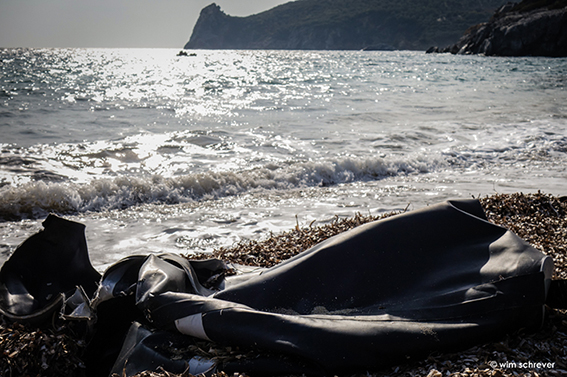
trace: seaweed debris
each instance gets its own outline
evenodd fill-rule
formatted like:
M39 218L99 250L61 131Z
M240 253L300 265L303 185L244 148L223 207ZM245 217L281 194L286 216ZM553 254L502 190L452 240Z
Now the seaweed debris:
M341 218L337 216L329 223L318 226L311 225L302 228L297 225L294 229L278 234L271 234L266 240L242 240L234 246L227 248L219 248L211 254L189 255L188 258L216 258L232 263L250 266L263 267L271 267L302 252L319 243L333 236L366 223L398 214L400 212L391 212L380 215L363 215L357 212L353 217Z
M70 326L65 326L54 329L41 329L33 328L16 323L7 324L1 316L0 319L0 365L0 376L49 376L72 377L85 377L85 366L80 358L85 346L84 342L75 335Z

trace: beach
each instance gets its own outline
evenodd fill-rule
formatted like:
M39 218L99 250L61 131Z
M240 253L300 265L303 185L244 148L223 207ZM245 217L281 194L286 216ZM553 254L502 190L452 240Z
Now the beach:
M300 51L196 50L194 56L177 56L177 49L52 49L17 48L0 50L0 131L0 263L4 263L25 239L42 229L42 222L50 212L85 225L90 261L100 273L124 257L168 252L192 258L211 258L264 267L278 264L327 237L362 222L393 214L421 209L451 199L480 198L490 221L504 225L555 260L555 277L565 279L565 211L567 147L567 60L538 57L507 58L455 55L433 55L415 51ZM565 328L563 312L549 312L543 331L534 335L514 334L509 339L452 355L431 355L430 359L371 373L377 375L466 375L506 376L527 371L519 363L555 363L553 368L530 368L531 375L561 375L564 371ZM2 324L3 369L64 376L84 372L79 355L84 346L67 328L40 330ZM490 361L506 363L502 368L485 368Z
M371 376L508 376L559 376L566 373L567 315L565 311L547 308L544 323L541 330L535 333L518 332L488 344L476 346L458 353L432 354L425 360L416 360L379 371L368 371ZM501 194L479 198L489 220L512 230L543 252L553 257L555 264L554 279L565 279L567 272L565 261L567 240L567 199L538 192L531 194ZM85 373L80 357L85 345L82 340L73 338L73 331L65 326L43 330L12 324L3 323L0 332L0 349L5 356L0 367L4 372L67 376L79 376ZM228 248L219 249L212 254L216 257L246 265L267 267L283 261L332 236L377 218L358 215L352 218L340 219L321 227L297 227L260 242L251 241ZM222 346L202 341L198 343L203 356L226 360L233 358L255 357L257 351ZM166 377L179 376L164 371L149 371L137 377ZM396 216L394 212L379 217ZM226 375L219 371L218 377Z

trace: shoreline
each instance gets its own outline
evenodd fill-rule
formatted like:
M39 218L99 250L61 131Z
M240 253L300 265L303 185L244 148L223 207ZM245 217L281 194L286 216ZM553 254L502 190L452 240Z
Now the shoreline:
M367 374L373 376L413 376L417 375L434 377L449 376L480 376L505 377L516 375L558 376L567 373L566 357L567 331L567 316L565 311L551 309L546 311L545 321L542 329L534 334L519 333L510 335L501 341L473 347L463 352L430 355L428 359L397 366ZM558 197L538 192L534 194L497 194L479 199L489 220L494 223L506 227L544 253L553 257L555 264L554 278L567 279L567 197ZM85 376L85 371L79 356L85 342L73 338L71 326L45 330L34 329L15 324L8 325L1 321L0 326L0 351L4 356L0 364L0 371L9 373L51 376ZM337 218L332 223L315 227L296 228L270 237L263 241L246 241L229 248L222 248L205 256L219 258L229 262L266 267L279 263L334 235L369 221L397 214L389 213L378 216L363 216L359 214L346 219ZM143 372L136 377L190 376L162 372ZM227 376L220 371L218 377ZM491 362L498 363L495 369Z

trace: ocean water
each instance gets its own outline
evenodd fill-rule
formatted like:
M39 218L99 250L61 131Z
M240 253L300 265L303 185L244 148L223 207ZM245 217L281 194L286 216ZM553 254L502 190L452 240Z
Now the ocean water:
M243 239L257 239L295 227L330 222L336 217L419 208L449 199L513 192L543 192L559 195L567 194L567 59L432 55L420 52L300 51L195 51L196 56L178 57L172 49L1 49L0 54L0 264L29 236L37 231L48 212L87 224L86 235L92 262L100 270L129 254L161 252L208 252L220 246L230 246Z

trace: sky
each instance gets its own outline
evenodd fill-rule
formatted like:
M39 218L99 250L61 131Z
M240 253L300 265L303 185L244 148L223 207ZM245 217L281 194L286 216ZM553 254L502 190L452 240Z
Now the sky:
M77 47L118 48L182 48L189 39L201 9L214 2L226 13L233 16L246 16L267 10L291 0L0 0L0 47Z

